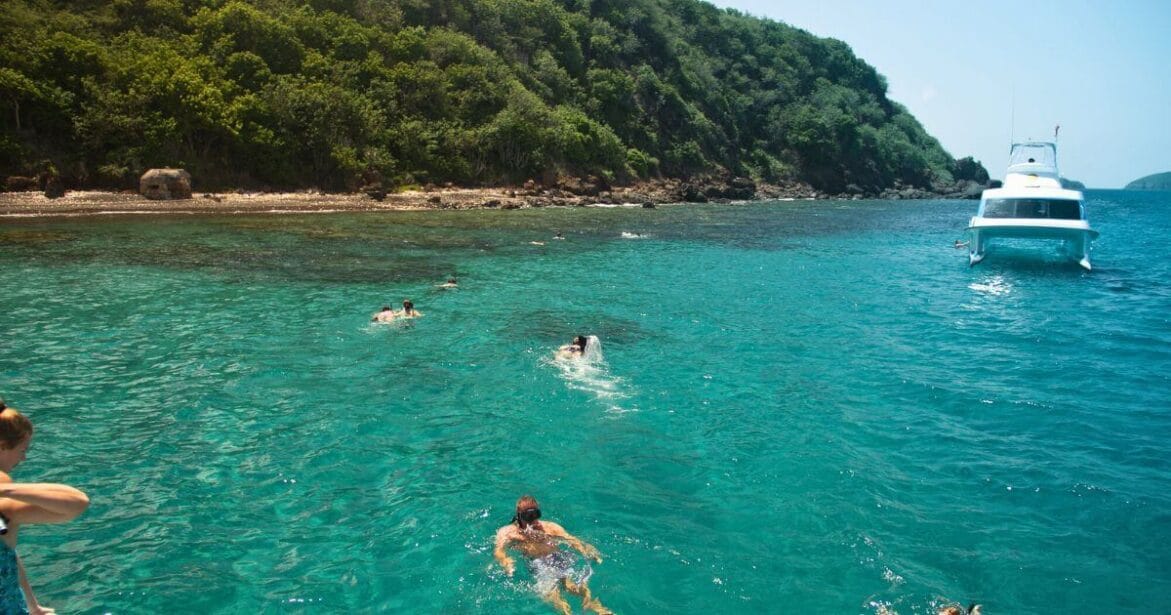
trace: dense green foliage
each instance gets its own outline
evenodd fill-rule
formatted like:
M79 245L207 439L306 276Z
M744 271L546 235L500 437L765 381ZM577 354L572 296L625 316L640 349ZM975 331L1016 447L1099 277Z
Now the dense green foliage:
M731 173L772 181L803 180L828 191L877 191L898 183L925 188L983 172L953 160L905 109L886 98L886 81L842 42L692 0L213 0L6 0L0 6L0 173L32 173L51 163L75 183L123 186L152 166L184 166L204 188L231 186L354 188L368 182L494 184L569 175L599 175L616 182L643 177Z
M1126 185L1125 189L1130 190L1171 190L1171 172L1165 172L1146 176L1131 182Z

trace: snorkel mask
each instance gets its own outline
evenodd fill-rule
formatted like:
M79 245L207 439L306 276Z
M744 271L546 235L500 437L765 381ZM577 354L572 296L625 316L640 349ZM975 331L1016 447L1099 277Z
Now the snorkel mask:
M529 508L518 512L516 518L519 524L523 528L531 525L541 517L541 513L540 508Z

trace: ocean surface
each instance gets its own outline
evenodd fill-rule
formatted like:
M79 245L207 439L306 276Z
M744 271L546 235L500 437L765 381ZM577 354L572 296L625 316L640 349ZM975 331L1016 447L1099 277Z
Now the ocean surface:
M0 218L0 396L32 417L38 432L17 480L70 483L91 495L90 511L69 525L25 527L19 546L38 596L61 613L548 613L523 566L509 579L492 562L493 537L523 493L537 497L547 518L601 550L589 587L616 613L931 613L944 604L982 602L985 614L1140 613L1165 611L1171 590L1171 193L1088 192L1091 223L1100 230L1090 274L1063 259L1053 244L1005 245L973 269L954 246L976 206L974 201L827 201L675 206L248 216L103 216L67 219ZM550 357L576 334L599 336L604 362L563 365ZM409 297L424 316L408 323L372 324L372 312ZM456 291L436 288L451 275L460 281Z

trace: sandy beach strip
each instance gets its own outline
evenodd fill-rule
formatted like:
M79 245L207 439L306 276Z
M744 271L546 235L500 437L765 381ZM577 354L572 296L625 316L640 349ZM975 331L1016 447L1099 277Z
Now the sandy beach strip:
M346 212L357 211L397 211L435 209L470 209L484 207L518 208L532 206L531 198L497 189L451 189L428 192L411 191L386 195L382 201L361 193L335 194L312 192L278 193L200 193L189 199L167 200L151 200L137 194L96 191L69 191L61 198L49 199L39 192L14 192L0 193L0 217L36 217L131 214L281 214Z
M382 211L497 209L592 206L609 207L650 207L687 201L689 195L678 180L652 180L625 186L617 186L591 194L577 194L561 187L495 187L479 188L447 187L389 193L379 200L365 193L282 192L248 192L196 193L191 199L151 200L133 192L87 191L83 190L69 191L61 198L49 199L40 192L0 192L0 218L41 217L72 217L92 215L178 215L285 214ZM745 200L798 200L830 198L801 182L782 185L757 184L755 194ZM700 202L730 203L741 201L722 198L706 189L707 195L699 198ZM721 185L717 183L700 185L701 189Z

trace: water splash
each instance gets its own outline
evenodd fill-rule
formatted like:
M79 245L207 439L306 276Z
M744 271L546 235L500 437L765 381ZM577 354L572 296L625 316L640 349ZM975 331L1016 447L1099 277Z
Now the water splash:
M602 344L597 335L586 336L587 342L582 356L572 358L560 357L550 360L560 371L569 388L589 393L599 400L609 404L608 411L615 413L626 413L634 409L623 407L620 402L630 397L623 379L612 374L604 356Z

